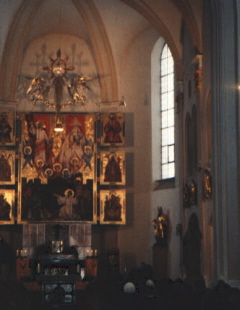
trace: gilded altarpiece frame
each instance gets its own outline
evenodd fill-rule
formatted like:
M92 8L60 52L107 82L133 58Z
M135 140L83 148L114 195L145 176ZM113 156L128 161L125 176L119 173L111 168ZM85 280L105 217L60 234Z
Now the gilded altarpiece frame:
M107 146L111 145L122 146L125 144L125 116L123 113L117 112L113 112L111 113L102 113L101 116L101 125L102 123L101 132L101 145L105 145Z
M126 193L125 189L118 189L110 190L112 189L108 190L101 190L100 193L100 224L126 224Z
M101 163L101 167L100 184L105 185L112 184L121 185L125 185L126 180L125 167L125 151L122 151L119 150L115 151L103 151L100 153Z
M95 223L97 219L96 197L95 170L96 147L95 142L95 115L87 113L75 114L65 114L61 115L61 119L64 131L55 133L54 128L56 124L56 114L49 114L31 113L31 114L21 114L21 133L19 175L19 183L21 186L19 193L20 208L18 210L18 222L22 223L31 222L76 222Z
M5 149L0 149L0 184L3 185L14 185L16 180L15 175L15 156L16 158L15 150L6 149L4 148Z
M15 190L13 189L0 189L0 225L5 224L14 224L15 219L14 215L15 205Z
M16 115L14 110L10 111L6 107L0 106L1 110L0 115L0 146L14 146L15 144L15 125Z

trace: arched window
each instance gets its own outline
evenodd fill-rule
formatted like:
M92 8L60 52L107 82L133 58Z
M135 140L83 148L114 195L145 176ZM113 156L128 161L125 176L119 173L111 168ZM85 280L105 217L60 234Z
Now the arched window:
M151 56L151 92L152 114L152 170L153 180L161 180L173 178L175 177L175 115L174 110L175 106L174 93L174 61L170 50L163 38L159 38L155 44Z
M160 127L161 161L161 179L166 179L175 177L175 118L174 107L175 109L174 98L174 63L172 55L170 50L167 44L165 44L162 50L160 61Z

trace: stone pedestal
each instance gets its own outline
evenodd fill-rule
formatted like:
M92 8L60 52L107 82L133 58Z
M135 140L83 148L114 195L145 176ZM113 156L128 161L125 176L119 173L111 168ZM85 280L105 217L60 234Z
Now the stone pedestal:
M160 279L167 278L168 264L168 248L167 244L161 244L155 243L152 248L152 256L153 260L152 262L154 274L155 279Z

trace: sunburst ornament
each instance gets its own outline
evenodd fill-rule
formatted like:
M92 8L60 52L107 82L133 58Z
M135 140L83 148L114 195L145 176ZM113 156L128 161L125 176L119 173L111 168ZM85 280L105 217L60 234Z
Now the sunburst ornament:
M33 104L40 103L57 110L57 113L59 113L61 109L67 106L75 104L80 104L84 105L86 100L85 90L91 90L87 83L97 78L98 77L87 77L80 75L73 77L70 81L67 75L67 71L72 71L76 68L73 66L68 65L69 58L61 59L61 51L59 48L56 54L57 57L54 59L50 57L51 65L43 67L43 70L47 71L51 73L50 80L44 77L40 77L36 76L30 79L30 84L26 92ZM64 89L65 85L67 87L67 91L70 97L71 98L63 102L64 93ZM50 91L53 87L54 93L54 102L50 102L49 95Z

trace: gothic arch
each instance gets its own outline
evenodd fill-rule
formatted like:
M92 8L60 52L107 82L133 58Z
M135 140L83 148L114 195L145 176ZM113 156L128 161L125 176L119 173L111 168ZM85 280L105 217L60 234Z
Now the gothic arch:
M163 37L164 39L167 43L172 53L174 59L175 65L175 75L177 80L182 80L183 73L181 59L180 54L177 48L173 38L170 33L166 25L162 22L151 8L144 3L144 1L140 0L134 0L136 1L128 0L120 0L123 2L134 9L147 19L152 26L159 32L159 36Z
M180 0L171 0L174 5L175 5L182 15L184 20L185 20L191 34L192 40L193 40L193 44L195 48L197 53L201 53L202 51L202 43L199 31L198 30L196 19L193 11L190 5L189 4L188 0L178 1Z
M16 13L12 23L6 40L5 47L3 53L2 60L0 68L0 77L1 81L0 88L0 100L7 102L10 101L15 101L15 92L17 84L18 74L21 63L24 47L26 37L26 33L29 26L30 22L34 16L42 1L40 0L35 1L33 0L24 0Z
M32 21L43 1L39 0L24 0L18 10L14 18L7 37L3 54L2 61L0 68L0 77L1 81L0 90L0 100L7 102L10 101L15 101L16 92L15 92L18 79L18 75L26 43L27 35L26 37L27 31L30 26ZM118 99L117 78L112 52L103 23L96 8L91 0L87 1L73 0L73 2L86 25L94 51L94 56L100 77L101 91L102 100L111 100ZM97 36L99 40L95 40Z

